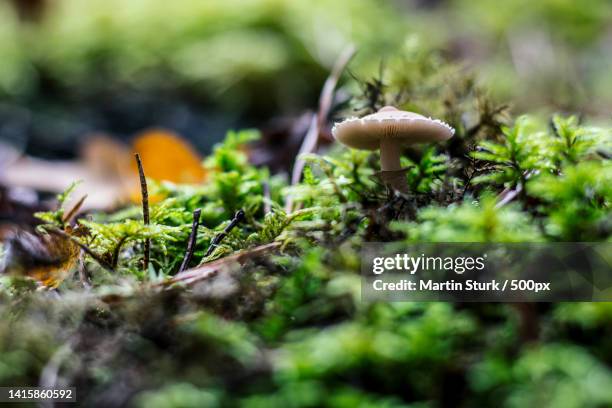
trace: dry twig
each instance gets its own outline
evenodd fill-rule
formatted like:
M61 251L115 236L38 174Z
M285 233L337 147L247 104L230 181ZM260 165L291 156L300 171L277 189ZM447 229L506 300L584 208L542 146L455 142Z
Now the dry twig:
M138 169L141 188L142 201L143 213L143 221L145 225L149 225L150 221L149 214L149 208L148 191L146 179L141 159L138 153L136 153L135 156L137 163ZM148 269L149 262L150 256L150 238L146 238L144 244L143 268L146 272Z
M180 273L156 286L162 286L166 287L176 283L192 284L215 276L225 267L235 262L242 264L251 258L271 252L281 246L281 242L273 242L268 244L262 245L251 249L239 251L234 254L217 260L195 268L190 269Z
M304 160L300 158L303 154L312 153L315 151L320 135L321 130L329 113L332 104L334 91L339 80L346 66L350 61L356 52L356 48L351 44L341 53L323 87L319 101L318 113L312 116L310 126L298 153L292 172L291 185L295 185L300 182L305 164ZM289 196L286 203L285 210L288 213L293 210L293 198Z
M81 197L81 198L71 209L71 210L66 213L63 217L62 219L63 223L67 223L71 221L71 220L77 213L82 206L87 197L87 193Z
M193 212L193 219L192 226L188 241L186 253L182 262L179 268L178 273L183 272L188 266L192 258L195 248L196 241L197 235L197 230L199 226L199 222L201 214L201 209L199 208Z
M204 256L207 257L211 255L216 248L232 229L236 227L245 217L245 214L243 210L239 210L235 215L228 225L224 229L223 231L214 237L208 249Z

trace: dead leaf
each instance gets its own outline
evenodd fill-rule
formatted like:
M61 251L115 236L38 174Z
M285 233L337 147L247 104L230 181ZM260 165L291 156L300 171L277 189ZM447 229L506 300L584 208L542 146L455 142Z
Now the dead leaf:
M155 180L189 184L204 182L206 174L202 164L202 159L190 143L178 135L167 130L161 129L153 129L144 132L136 137L133 143L133 151L140 155L147 177ZM132 170L137 174L136 164L132 161Z
M3 263L2 272L10 275L31 278L47 287L54 288L60 285L69 275L78 260L80 250L78 246L68 238L54 234L45 234L23 231L16 231L5 243L5 253Z

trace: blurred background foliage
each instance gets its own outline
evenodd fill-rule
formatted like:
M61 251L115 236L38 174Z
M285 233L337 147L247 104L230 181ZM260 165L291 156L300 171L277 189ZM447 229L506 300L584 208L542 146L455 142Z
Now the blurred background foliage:
M173 129L195 141L197 147L206 149L222 137L222 128L262 125L271 118L297 114L314 105L319 91L332 62L348 42L360 47L350 69L363 80L376 76L381 61L398 57L406 46L441 50L442 56L474 70L485 88L498 100L512 100L516 112L570 111L608 119L612 104L612 4L605 0L543 0L539 1L439 0L386 1L376 0L297 1L285 0L163 1L75 0L3 1L0 5L0 136L19 138L28 135L28 150L42 156L69 156L74 154L74 140L91 131L103 130L124 138L145 127L156 125Z

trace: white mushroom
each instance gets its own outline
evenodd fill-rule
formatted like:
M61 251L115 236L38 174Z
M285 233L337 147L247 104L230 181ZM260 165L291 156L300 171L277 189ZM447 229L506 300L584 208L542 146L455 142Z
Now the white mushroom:
M402 146L447 140L454 135L454 129L447 124L439 120L428 118L417 113L399 110L391 105L381 108L378 112L359 118L350 118L335 124L332 130L334 137L339 141L347 146L359 149L373 150L380 149L382 177L385 182L399 191L406 193L408 189L405 176L401 169L400 159Z

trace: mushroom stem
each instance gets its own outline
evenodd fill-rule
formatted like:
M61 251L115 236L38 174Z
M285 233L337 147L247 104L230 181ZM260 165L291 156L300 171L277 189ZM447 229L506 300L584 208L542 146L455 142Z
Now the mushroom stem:
M380 144L381 168L381 176L384 182L393 188L403 193L409 193L408 185L407 184L405 174L402 170L400 161L401 143L392 138L386 137L381 139Z

